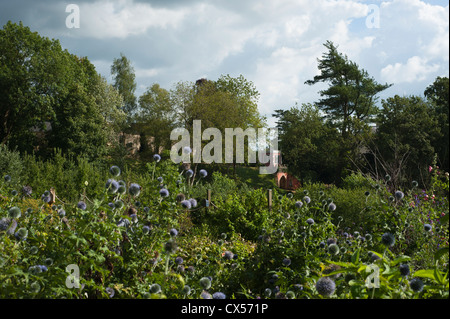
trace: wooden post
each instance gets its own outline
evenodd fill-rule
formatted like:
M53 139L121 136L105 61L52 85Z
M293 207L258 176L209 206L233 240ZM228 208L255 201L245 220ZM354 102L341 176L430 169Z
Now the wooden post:
M211 204L211 189L208 189L207 192L207 204L206 206L208 210Z
M269 189L268 192L268 207L270 213L272 209L272 189Z

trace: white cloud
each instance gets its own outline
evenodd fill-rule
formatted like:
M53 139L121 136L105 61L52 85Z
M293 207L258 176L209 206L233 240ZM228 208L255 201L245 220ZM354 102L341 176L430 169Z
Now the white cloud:
M79 5L80 9L80 32L81 36L87 36L101 39L110 38L125 38L131 35L142 35L150 28L158 28L162 29L173 28L177 28L184 18L187 12L182 8L177 9L153 8L150 4L134 2L130 0L110 1L99 1L82 3Z
M430 64L426 58L422 58L418 56L413 56L407 60L406 64L398 63L393 64L395 65L390 64L381 70L381 74L382 78L388 82L395 83L401 83L405 82L409 83L416 82L420 82L426 79L429 74L432 74L439 70L440 65L436 64Z

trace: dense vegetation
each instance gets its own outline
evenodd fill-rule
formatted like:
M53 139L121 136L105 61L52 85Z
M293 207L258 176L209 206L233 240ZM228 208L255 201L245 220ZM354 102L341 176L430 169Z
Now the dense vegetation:
M33 187L23 187L8 175L2 179L0 210L1 224L0 295L4 298L207 298L225 296L229 298L448 298L448 176L435 169L430 172L433 188L426 192L418 188L415 182L408 190L389 192L390 178L377 181L355 174L345 180L346 188L340 188L316 183L306 185L295 193L280 193L274 190L272 207L268 207L268 195L265 189L253 189L244 184L238 184L219 173L202 171L194 178L191 171L182 169L168 160L158 161L158 155L154 161L146 163L144 170L122 170L116 166L102 171L87 163L61 172L62 160L43 167L33 167L40 178ZM56 198L50 191L64 174L69 176L56 189ZM74 264L79 268L79 287L72 276ZM67 201L58 195L65 193L73 188L72 201ZM207 188L212 191L211 203L205 201Z

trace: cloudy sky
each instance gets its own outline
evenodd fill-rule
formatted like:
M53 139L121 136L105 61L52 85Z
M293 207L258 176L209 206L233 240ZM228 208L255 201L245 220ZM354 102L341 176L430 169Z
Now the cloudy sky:
M326 50L323 45L328 40L333 41L343 53L381 83L394 83L392 87L382 93L380 99L395 95L423 95L423 91L438 76L449 76L449 1L439 0L259 0L98 0L93 1L25 0L0 0L0 22L2 26L9 20L23 23L44 36L60 40L62 46L74 54L87 57L111 83L110 68L112 61L122 53L133 62L138 87L135 95L139 96L154 82L169 90L178 81L194 81L202 77L214 80L223 74L240 75L253 82L260 93L259 110L269 118L269 125L275 122L270 116L275 109L286 109L297 103L316 102L319 97L317 92L325 87L320 85L308 86L303 83L318 74L317 61ZM68 28L65 21L74 11L65 12L70 3L79 7L80 28Z

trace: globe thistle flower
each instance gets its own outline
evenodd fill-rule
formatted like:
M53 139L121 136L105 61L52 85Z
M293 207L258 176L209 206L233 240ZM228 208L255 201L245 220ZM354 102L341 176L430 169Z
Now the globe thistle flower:
M33 255L38 253L38 248L35 246L31 246L29 250L30 254L34 254Z
M13 218L14 219L19 218L21 216L21 212L20 208L16 207L16 206L12 207L8 210L9 217Z
M284 266L288 267L288 265L289 267L291 263L291 259L287 258L284 258L282 262Z
M409 283L410 286L413 291L417 293L421 292L423 289L424 285L423 281L419 278L415 277L417 278L413 278Z
M146 225L142 227L143 234L149 234L150 232L150 227Z
M192 209L193 208L197 207L198 204L196 199L193 198L189 199L189 200L191 204Z
M43 272L47 272L48 270L47 266L43 265L38 265L38 266L41 270Z
M108 191L111 195L112 194L116 193L119 187L119 185L117 181L113 179L108 179L106 183L105 187Z
M303 205L304 204L300 201L297 201L295 204L296 208L300 209Z
M109 298L112 298L115 294L115 290L113 288L109 287L105 288L106 293L108 294Z
M154 294L157 294L161 292L161 286L158 284L152 284L150 287L150 292Z
M127 193L126 192L126 186L124 185L120 185L119 183L119 186L117 190L117 193L122 195L123 194Z
M226 299L226 295L224 293L220 292L215 292L212 296L213 299Z
M212 299L212 298L211 294L206 291L202 291L201 295L200 296L201 299Z
M83 201L79 201L77 204L77 208L78 208L84 211L84 209L85 211L87 207L85 202Z
M312 218L308 218L306 221L308 225L313 225L314 224L314 220Z
M326 246L325 241L324 243L323 241L319 243L319 248L325 248Z
M180 193L176 195L176 201L181 203L183 201L186 199L185 195L182 193Z
M190 209L191 207L191 202L188 200L185 200L181 201L181 206L185 209Z
M170 240L166 242L164 246L164 249L167 254L171 254L176 252L177 248L177 244L172 240Z
M58 214L61 218L65 216L66 214L65 210L64 209L60 209L58 212Z
M230 251L226 251L223 253L223 257L227 260L232 260L234 256L234 254Z
M170 229L169 233L171 237L176 237L178 235L178 231L174 228Z
M49 194L47 195L44 193L41 197L41 198L45 203L49 203L51 200L50 194L47 192Z
M201 169L199 172L200 177L205 178L208 174L206 170L205 169Z
M328 210L331 211L335 211L336 207L337 206L333 203L330 203L328 206Z
M205 289L209 289L211 286L211 281L208 277L205 277L201 278L199 282L202 288L203 287Z
M427 233L428 232L432 230L432 226L429 224L424 224L424 229Z
M109 171L112 176L116 177L120 176L121 172L120 168L118 166L114 165L110 167Z
M395 194L394 193L396 199L399 200L403 199L404 197L404 193L400 191L396 191Z
M192 266L188 266L187 269L188 272L190 273L194 273L195 269L196 268Z
M332 244L328 246L328 252L332 255L337 255L340 251L339 246L336 244Z
M311 201L310 197L308 196L304 196L303 199L306 204L309 204Z
M161 184L163 181L163 177L159 176L161 177L157 177L157 179Z
M315 287L318 293L323 296L330 296L334 293L336 286L334 281L328 277L321 277L316 283Z
M51 258L47 258L44 260L44 264L47 266L49 266L53 265L53 259Z
M182 293L185 295L189 295L191 293L191 289L189 285L185 285L182 290Z
M382 236L381 240L383 245L385 245L387 247L392 247L395 243L395 238L393 234L389 233L384 233Z
M194 174L194 172L190 169L185 172L185 173L188 178L191 178Z
M39 293L39 292L41 289L41 287L39 283L38 282L34 282L30 284L30 292L35 294Z
M27 238L28 234L28 230L25 228L21 228L13 235L17 238L15 239L21 240L25 240Z
M405 264L401 264L399 267L401 276L405 277L409 275L410 273L410 269L409 265Z
M9 175L5 175L4 177L4 181L7 183L9 183L11 180L11 176Z
M131 195L136 197L139 196L141 190L141 186L136 183L131 183L131 184L128 190Z
M124 204L122 200L116 200L114 203L114 207L118 209L122 209L124 206Z
M18 195L18 194L17 190L12 190L11 193L12 196L14 197Z
M385 177L385 180L389 182L391 180L391 176L387 174Z
M166 189L164 188L160 190L159 193L161 197L165 198L169 196L169 191Z
M159 154L155 154L154 153L153 158L155 162L159 162L161 160L161 156Z
M22 189L22 193L26 196L31 196L32 192L32 188L29 186L23 186Z
M264 291L264 295L268 298L270 298L271 294L272 294L272 290L270 288L266 288Z
M287 291L286 294L287 299L294 299L295 297L295 293L292 291Z

